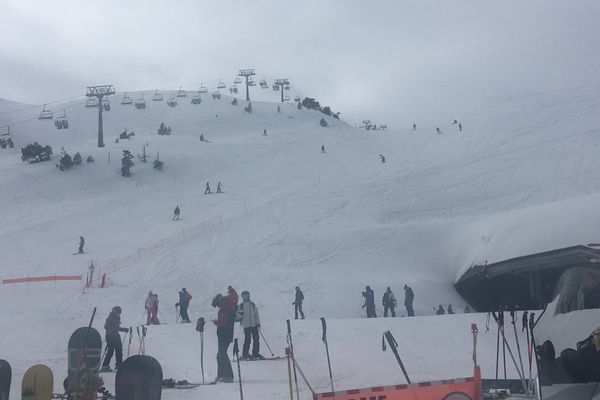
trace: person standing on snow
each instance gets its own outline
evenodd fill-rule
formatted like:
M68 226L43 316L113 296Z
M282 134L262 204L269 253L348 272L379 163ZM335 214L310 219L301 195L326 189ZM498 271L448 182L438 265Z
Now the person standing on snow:
M324 154L326 153L324 145L322 145L321 148L321 153Z
M85 240L83 236L80 236L79 248L78 249L78 254L83 254L84 252L84 250Z
M381 154L379 154L380 160L383 165L386 161L385 157Z
M147 313L147 325L154 324L160 324L157 317L158 307L158 296L151 291L149 291L145 304L145 308Z
M435 307L433 308L436 313L436 315L444 315L445 313L445 311L442 305L441 306L441 303L436 311Z
M228 356L228 347L233 341L236 306L235 305L236 299L231 292L226 297L221 294L217 294L213 299L212 306L219 308L217 318L213 322L217 328L218 349L217 356L217 365L218 363L216 382L233 383L233 372L230 360Z
M104 329L105 329L106 349L106 355L100 372L111 372L110 362L114 352L116 355L116 369L118 369L122 363L122 344L120 334L120 332L127 332L131 335L130 329L120 327L121 319L120 321L121 307L115 306L110 313L105 322Z
M447 314L455 314L454 310L453 309L451 304L449 304L447 308Z
M208 181L206 184L206 186L204 194L210 194L211 192L210 186Z
M192 300L192 295L188 292L187 292L186 288L182 288L182 289L179 293L179 301L176 305L176 307L179 307L179 312L183 323L189 323L191 322L188 315L187 310L189 306L189 302Z
M219 180L216 193L222 193L222 186L220 181Z
M365 299L365 304L364 302L363 308L366 308L367 316L367 318L377 318L375 308L374 293L370 286L366 286L365 291L366 292L362 292L362 294Z
M412 129L414 132L417 128L416 123L413 123L413 127Z
M436 127L436 131L439 136L441 133L442 133L439 127Z
M292 303L295 307L295 318L297 321L298 317L298 313L300 313L301 317L301 319L305 319L305 316L303 312L302 305L304 298L303 292L302 292L298 286L296 286L295 289L295 301Z
M266 127L263 132L263 136L267 136L267 134Z
M242 359L265 359L259 352L259 347L260 345L259 338L260 320L258 310L254 302L250 301L250 293L246 291L241 292L242 302L237 309L237 320L240 321L244 331L244 340L242 354ZM252 354L250 355L249 350L251 340L252 342Z
M414 295L413 289L406 284L404 285L405 295L405 302L404 300L405 307L407 311L408 316L410 317L414 316L414 311L413 307Z
M460 123L458 124L459 130L460 131L462 131L462 123Z
M174 208L174 212L172 220L180 220L180 209L178 205L177 205L175 209Z
M395 313L396 304L396 300L395 296L390 287L387 287L387 289L383 296L382 303L382 304L384 308L384 317L388 317L388 310L392 311L391 312L391 317L396 317L396 311Z

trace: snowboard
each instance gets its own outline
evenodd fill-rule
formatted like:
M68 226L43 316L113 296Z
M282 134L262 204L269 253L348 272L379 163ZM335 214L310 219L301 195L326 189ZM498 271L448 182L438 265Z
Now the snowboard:
M12 376L12 373L10 365L7 361L0 359L0 400L8 400L9 398L10 388Z
M135 355L126 359L121 365L117 371L115 382L115 395L117 400L160 400L161 396L163 379L162 369L159 363L155 358L145 355Z
M74 331L69 340L68 345L68 363L67 392L71 394L75 394L75 398L82 398L86 399L95 398L97 389L103 385L102 379L99 376L102 348L102 340L98 331L94 328L82 327Z
M276 356L272 357L265 357L261 359L257 358L244 359L240 358L241 363L242 362L247 361L251 362L260 361L269 361L286 359L286 357Z
M53 375L51 370L47 366L38 364L31 367L27 370L23 377L22 384L21 400L49 400L52 398L53 386Z

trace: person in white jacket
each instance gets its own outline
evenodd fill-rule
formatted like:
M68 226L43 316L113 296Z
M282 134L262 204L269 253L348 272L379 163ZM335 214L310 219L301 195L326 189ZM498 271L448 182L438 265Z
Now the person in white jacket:
M259 338L260 320L258 310L254 302L250 301L250 294L247 290L241 293L242 299L242 303L238 305L237 319L241 324L244 329L245 336L242 353L242 359L265 359L259 352ZM252 349L252 354L250 355L249 350L251 340L253 344Z

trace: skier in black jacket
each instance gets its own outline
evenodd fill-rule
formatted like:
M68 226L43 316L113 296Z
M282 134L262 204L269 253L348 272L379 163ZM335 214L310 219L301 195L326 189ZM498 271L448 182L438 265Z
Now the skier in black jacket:
M406 284L404 285L405 295L405 300L404 304L407 311L408 316L410 317L414 316L414 311L413 307L414 295L413 289Z
M103 372L108 372L112 370L109 365L114 352L116 355L116 369L118 369L122 362L122 344L120 334L120 332L129 332L129 329L120 327L121 319L120 321L121 307L115 306L110 313L105 322L104 329L105 327L106 351L106 355L101 370Z
M295 305L295 319L298 319L298 313L300 313L301 317L301 319L305 319L305 316L302 309L302 305L304 298L303 292L302 292L298 286L296 286L295 289L295 301L291 304Z

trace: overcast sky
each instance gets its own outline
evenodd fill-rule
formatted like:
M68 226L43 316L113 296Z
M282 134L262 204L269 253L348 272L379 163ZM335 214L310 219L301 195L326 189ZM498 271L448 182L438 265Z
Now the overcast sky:
M353 123L368 118L400 127L416 121L445 121L477 106L485 99L526 92L548 90L600 82L600 1L594 0L437 0L384 0L290 1L283 0L163 1L143 0L61 1L0 0L0 97L30 103L41 103L83 94L87 85L113 83L118 91L178 87L223 78L230 82L240 67L254 67L259 75L269 78L288 77L300 94L317 98Z

